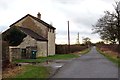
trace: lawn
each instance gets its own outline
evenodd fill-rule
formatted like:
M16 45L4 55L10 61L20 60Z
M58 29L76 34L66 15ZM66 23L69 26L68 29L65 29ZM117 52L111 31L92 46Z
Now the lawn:
M19 67L21 68L18 67L8 71L12 73L7 73L9 72L5 73L4 74L4 78L9 78L11 80L29 80L29 78L36 78L37 79L38 77L38 80L41 78L48 78L50 74L49 73L49 69L45 67L41 66L29 65L27 65L23 66Z
M14 63L27 62L31 63L34 62L42 63L43 62L53 60L58 60L63 59L64 60L68 59L77 58L80 56L78 55L82 55L89 52L91 50L89 49L85 49L85 50L78 52L70 54L57 54L52 56L44 57L40 57L36 59L22 59L13 61Z
M120 58L117 58L116 54L115 56L114 53L112 55L108 53L106 53L97 48L97 51L101 53L103 55L109 60L118 65L119 68L120 66Z

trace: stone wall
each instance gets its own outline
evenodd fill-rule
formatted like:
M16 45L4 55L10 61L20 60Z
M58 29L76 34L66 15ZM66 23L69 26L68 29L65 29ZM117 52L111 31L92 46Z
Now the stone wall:
M2 36L0 32L0 80L2 76L1 77L2 73Z
M23 19L17 23L16 22L15 26L19 26L22 27L27 28L35 32L40 35L41 35L45 38L49 37L46 35L48 34L47 31L47 27L35 20L29 16Z
M2 68L8 67L6 66L8 65L10 61L8 60L10 60L9 51L9 47L7 42L6 41L2 41Z
M43 41L44 42L40 41L37 41L37 57L46 57L47 55L47 42Z
M23 58L22 55L21 51L22 49L26 49L26 56L27 54L26 59L29 58L30 58L31 52L27 50L30 50L30 48L27 48L31 46L32 47L36 47L37 52L36 57L42 57L40 56L44 57L42 56L47 56L47 52L48 48L47 41L37 41L29 36L28 34L27 37L24 38L22 43L19 45L15 47L10 47L11 61L14 59L22 59ZM28 53L29 53L29 54L28 55Z
M34 26L39 28L35 31L38 33L38 34L47 39L48 39L48 35L47 37L48 33L48 27L47 27L39 22L33 19L32 19L34 22L36 26Z
M28 36L24 38L22 43L16 47L20 48L26 48L28 46L37 46L37 41L28 35L26 35Z
M19 48L10 46L9 48L10 58L10 62L11 62L16 59L21 59L21 49Z
M37 46L38 51L37 54L38 52L38 57L41 56L47 56L47 51L49 55L54 55L55 53L55 33L53 29L50 29L42 24L35 20L29 16L27 16L27 17L23 19L14 25L17 26L18 26L30 29L38 34L43 36L44 38L48 39L48 45L47 42L40 42L42 41L35 42L37 41L33 39L29 36L28 35L25 39L24 37L24 42L23 42L17 47L22 48L26 48L28 46Z
M27 49L25 48L31 46L36 47L37 45L37 41L28 35L26 35L28 36L24 38L22 43L20 45L13 47L8 47L10 48L10 52L11 60L10 58L11 61L15 59L22 59L24 57L24 58L28 58L30 56L26 57L28 56L23 56L22 58L22 55L21 50L23 49ZM28 53L24 54L27 55L27 54Z
M48 35L48 54L51 55L55 55L55 30L54 32L52 28L51 31L49 28Z

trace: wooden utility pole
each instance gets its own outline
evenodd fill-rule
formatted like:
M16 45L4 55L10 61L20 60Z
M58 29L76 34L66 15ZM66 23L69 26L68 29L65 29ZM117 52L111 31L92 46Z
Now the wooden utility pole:
M77 38L77 44L80 44L79 37L79 33L78 31Z
M69 20L68 22L68 53L70 53L70 35L69 24Z

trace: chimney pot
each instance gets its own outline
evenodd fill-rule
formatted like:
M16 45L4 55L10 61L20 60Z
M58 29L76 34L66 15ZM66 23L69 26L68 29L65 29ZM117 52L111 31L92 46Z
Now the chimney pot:
M38 12L37 17L37 18L41 19L41 15L40 12Z

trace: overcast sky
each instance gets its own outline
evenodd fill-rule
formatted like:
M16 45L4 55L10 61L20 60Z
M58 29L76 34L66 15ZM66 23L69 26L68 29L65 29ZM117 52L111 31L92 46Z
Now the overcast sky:
M117 0L0 0L0 31L2 32L9 28L9 24L10 25L21 18L27 14L30 14L34 16L37 16L37 13L40 12L41 14L41 19L50 24L52 23L53 25L56 29L56 43L58 44L62 44L67 43L67 22L69 19L70 23L70 35L71 43L76 43L77 35L78 31L80 34L80 42L82 42L82 38L84 37L88 37L90 38L92 42L98 42L100 39L98 34L91 34L92 32L92 25L94 25L99 18L103 15L105 10L113 11L114 10L113 5Z

